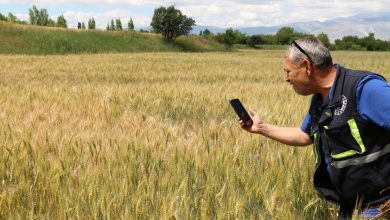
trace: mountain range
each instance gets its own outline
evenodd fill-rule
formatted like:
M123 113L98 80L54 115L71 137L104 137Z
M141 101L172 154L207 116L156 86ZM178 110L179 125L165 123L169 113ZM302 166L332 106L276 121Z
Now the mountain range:
M248 35L263 34L274 34L282 27L288 26L293 27L295 31L312 34L326 33L332 42L336 39L340 39L344 36L348 36L349 35L361 37L368 36L369 33L374 33L376 38L384 40L390 40L390 14L361 14L348 17L342 17L326 21L315 21L291 23L281 25L273 26L243 27L233 28ZM195 34L199 34L200 31L207 29L214 33L220 33L225 32L226 28L196 25L193 29L191 33Z

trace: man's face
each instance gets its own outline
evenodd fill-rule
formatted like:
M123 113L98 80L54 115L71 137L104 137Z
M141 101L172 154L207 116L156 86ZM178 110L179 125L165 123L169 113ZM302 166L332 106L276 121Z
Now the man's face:
M285 56L284 60L284 64L285 80L286 82L290 83L297 94L305 96L310 95L314 93L310 79L310 74L308 74L308 69L307 62L303 62L300 66L296 66L296 65L292 63L288 56Z

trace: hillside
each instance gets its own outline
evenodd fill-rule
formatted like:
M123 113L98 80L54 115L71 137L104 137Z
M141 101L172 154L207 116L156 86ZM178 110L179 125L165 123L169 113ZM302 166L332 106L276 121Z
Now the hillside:
M180 51L210 51L223 50L224 46L218 43L194 36L187 36L179 37L174 44L169 44L165 42L161 36L148 33L126 32L110 32L98 30L75 30L24 25L12 24L4 22L0 22L0 54L57 54L80 53L105 53L138 52Z
M313 21L289 23L273 26L242 27L238 27L234 28L241 32L249 35L262 34L274 34L281 28L286 26L293 27L296 31L313 34L326 33L332 42L337 39L341 39L345 36L351 35L354 36L363 37L368 36L369 33L374 33L376 38L387 41L390 40L390 15L386 13L375 14L359 14L347 17L341 17L321 22L313 20ZM227 28L208 26L195 26L192 33L197 34L201 30L207 29L214 33L223 33Z

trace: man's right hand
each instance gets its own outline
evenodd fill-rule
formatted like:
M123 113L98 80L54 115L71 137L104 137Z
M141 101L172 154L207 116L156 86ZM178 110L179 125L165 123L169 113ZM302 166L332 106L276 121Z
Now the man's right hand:
M298 127L282 127L265 123L262 121L257 113L249 109L249 114L252 119L253 123L247 126L242 120L239 120L240 126L245 130L252 133L260 134L264 136L288 145L295 146L306 146L312 143L309 135L304 132Z
M258 114L252 110L250 108L248 112L253 122L254 123L249 124L245 124L244 121L240 120L239 121L241 128L249 132L254 133L261 134L263 122L260 118Z

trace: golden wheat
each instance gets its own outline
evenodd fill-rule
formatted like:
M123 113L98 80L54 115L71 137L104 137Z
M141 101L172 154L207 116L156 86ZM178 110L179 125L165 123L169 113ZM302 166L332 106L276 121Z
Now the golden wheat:
M324 219L335 218L335 208L318 199L311 182L314 163L311 147L295 149L243 131L238 126L235 115L227 101L232 98L240 98L245 105L259 112L265 121L282 125L299 126L307 110L310 98L297 96L283 80L282 61L284 51L246 51L230 53L149 53L49 56L0 55L0 218L95 219L206 219L210 218L229 219L314 219ZM390 78L390 53L334 52L334 61L348 67L376 71Z

